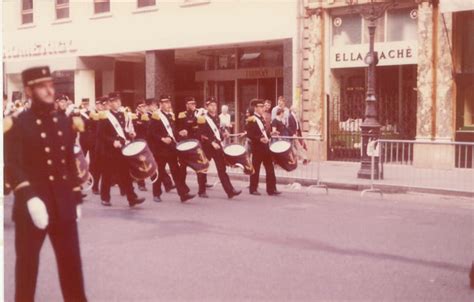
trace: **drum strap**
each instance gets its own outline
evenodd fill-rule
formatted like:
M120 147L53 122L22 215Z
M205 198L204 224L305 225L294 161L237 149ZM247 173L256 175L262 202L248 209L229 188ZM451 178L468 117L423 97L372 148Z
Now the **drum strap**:
M206 120L214 134L216 138L219 142L222 142L221 136L219 130L213 120L206 114L205 116Z
M165 114L163 114L161 110L159 110L157 111L163 124L164 125L166 130L168 134L173 140L175 143L176 141L174 134L168 119Z
M265 129L263 124L261 120L260 119L260 115L259 117L257 114L255 119L263 135L267 140L268 138L268 136Z
M111 123L118 135L126 141L127 141L124 131L120 124L114 115L109 111L107 111L107 117L108 119Z
M88 120L89 118L89 116L87 115L85 110L81 110L80 113L84 118Z

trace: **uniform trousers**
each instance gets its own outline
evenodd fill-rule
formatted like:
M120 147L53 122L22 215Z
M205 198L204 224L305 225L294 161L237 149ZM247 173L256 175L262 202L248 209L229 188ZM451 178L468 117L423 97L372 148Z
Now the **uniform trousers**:
M103 165L103 169L102 180L100 188L100 193L102 201L110 201L110 191L114 177L118 183L121 190L123 190L129 202L138 196L134 192L131 176L130 177L128 164L126 160L123 156L114 154L109 157L109 161Z
M205 153L209 161L214 160L216 167L219 179L224 189L228 196L231 195L234 190L229 177L226 171L226 166L223 149L216 149L211 146L205 149ZM199 183L199 192L205 192L206 188L205 186L206 182L204 181L203 183ZM203 175L206 177L206 174Z
M160 197L162 193L162 184L164 185L165 180L168 175L166 169L166 165L168 165L170 169L171 175L174 181L179 196L184 196L189 193L189 189L185 183L183 177L181 173L181 169L178 162L177 154L171 153L163 154L155 151L154 156L158 166L158 177L157 181L153 185L153 195L156 197Z
M273 162L271 153L270 153L269 149L265 149L261 150L256 148L252 146L252 150L254 151L252 155L252 163L255 170L254 174L250 175L250 186L249 191L252 192L257 191L258 186L259 182L260 170L262 163L264 167L266 174L266 191L270 194L276 191L276 179L275 175Z
M35 292L38 272L40 251L46 236L48 234L56 257L60 283L64 301L74 301L76 302L87 301L85 293L80 252L77 224L75 220L67 221L52 221L49 225L46 230L41 230L34 226L30 218L15 221L16 275L15 302L25 302L34 301Z

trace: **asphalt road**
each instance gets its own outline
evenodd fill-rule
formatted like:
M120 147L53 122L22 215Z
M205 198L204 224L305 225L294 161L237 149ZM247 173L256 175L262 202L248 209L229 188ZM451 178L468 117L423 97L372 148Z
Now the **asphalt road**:
M90 301L357 301L474 301L474 290L469 290L467 273L474 258L474 204L472 199L418 194L386 195L382 201L374 195L362 200L358 192L331 190L328 196L316 189L309 191L280 188L285 193L278 197L254 197L245 193L233 200L227 200L220 186L209 190L210 199L196 199L188 204L180 204L176 193L164 194L162 204L153 203L148 191L149 200L140 207L129 209L124 199L118 196L116 187L112 208L103 208L95 196L89 196L84 205L84 216L80 223L80 236L87 294ZM36 296L38 301L61 301L54 255L48 240L43 248ZM14 284L14 228L10 218L11 198L6 198L5 206L5 301L12 301ZM238 183L235 187L244 187L245 183Z

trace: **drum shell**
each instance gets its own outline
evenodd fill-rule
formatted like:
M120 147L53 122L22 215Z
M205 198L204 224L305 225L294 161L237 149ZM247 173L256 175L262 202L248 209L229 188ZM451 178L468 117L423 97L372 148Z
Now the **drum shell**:
M178 156L180 163L188 166L194 170L194 171L202 173L206 173L209 167L209 161L205 155L201 145L199 141L194 139L190 139L188 140L184 140L178 143L177 146L191 141L196 142L196 147L188 150L181 150L177 149Z
M89 166L87 161L86 160L81 148L80 147L76 145L74 148L75 163L77 179L76 180L79 185L81 185L87 182L89 178Z
M144 180L151 177L157 173L157 165L153 155L150 149L144 140L135 140L132 144L136 142L145 142L145 147L140 151L133 155L127 155L123 153L123 150L129 145L127 145L122 148L122 155L126 158L129 168L129 172L131 176L134 180Z
M228 166L237 166L243 169L243 172L248 175L252 175L255 171L247 152L243 153L239 155L231 155L225 152L226 148L231 147L238 144L229 144L231 145L227 145L224 149L224 157Z
M283 152L279 152L277 153L272 151L271 147L270 145L270 150L272 154L273 161L283 169L286 171L290 172L296 169L297 167L297 161L290 144L290 148L289 148Z

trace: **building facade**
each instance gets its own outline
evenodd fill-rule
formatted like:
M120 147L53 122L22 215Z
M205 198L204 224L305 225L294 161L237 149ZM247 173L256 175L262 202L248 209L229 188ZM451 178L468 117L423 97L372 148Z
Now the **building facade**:
M376 70L378 119L381 125L381 134L383 138L426 141L474 141L474 98L472 92L473 83L474 31L474 4L469 1L438 1L408 0L395 2L376 22L375 49L378 53L379 62ZM306 0L303 5L304 15L302 47L302 75L301 79L302 105L305 127L309 134L321 137L324 141L326 153L321 156L325 159L357 161L360 157L360 125L364 117L365 102L366 72L365 56L368 51L368 37L367 22L356 9L371 1ZM414 154L414 160L422 165L440 161L433 161L429 154L437 154L436 150L421 150Z
M240 122L250 99L259 97L275 101L280 94L292 101L296 83L293 79L299 74L297 63L297 1L279 1L270 3L262 0L43 0L3 0L5 89L9 98L22 98L20 72L27 67L43 64L51 66L57 86L58 93L66 94L78 103L83 99L93 99L113 91L121 91L125 105L132 106L136 101L165 94L173 95L175 110L182 110L184 96L195 96L199 102L211 96L216 97L220 103L229 105L237 128L241 128Z

